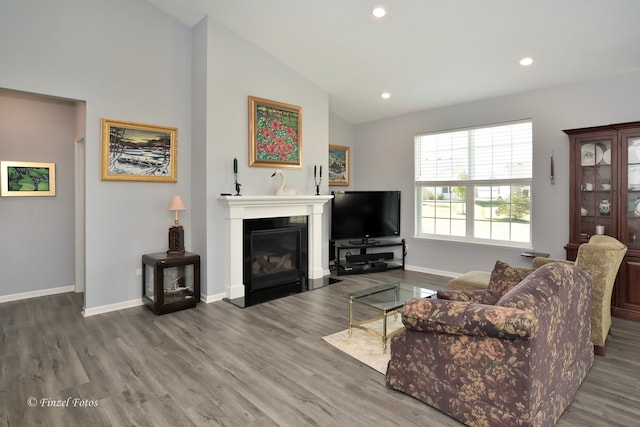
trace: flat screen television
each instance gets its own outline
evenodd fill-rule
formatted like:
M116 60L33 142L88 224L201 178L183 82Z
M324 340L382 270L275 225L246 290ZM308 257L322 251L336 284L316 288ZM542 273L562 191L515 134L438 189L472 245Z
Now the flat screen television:
M343 191L339 192L332 192L333 196L331 208L331 240L349 240L349 243L358 244L375 244L377 238L400 237L400 191Z

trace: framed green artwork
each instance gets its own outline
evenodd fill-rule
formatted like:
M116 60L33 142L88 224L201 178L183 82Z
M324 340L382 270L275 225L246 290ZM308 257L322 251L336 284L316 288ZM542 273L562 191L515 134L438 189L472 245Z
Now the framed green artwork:
M55 177L55 163L28 162L14 161L2 161L0 164L0 195L4 197L9 196L56 196Z

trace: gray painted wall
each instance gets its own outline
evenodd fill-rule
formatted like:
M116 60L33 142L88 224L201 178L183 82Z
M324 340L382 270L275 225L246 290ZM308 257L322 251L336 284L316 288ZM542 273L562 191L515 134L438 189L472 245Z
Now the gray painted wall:
M408 241L407 263L415 268L438 270L442 272L461 273L474 269L491 270L497 259L516 265L529 265L531 261L520 256L523 248L507 248L485 245L453 243L414 238L414 174L413 144L415 133L450 129L529 118L533 119L533 133L534 179L532 195L533 211L533 249L564 259L564 248L569 236L569 140L561 130L566 129L640 120L640 72L614 77L524 93L439 109L363 124L356 127L353 168L357 189L381 189L396 188L402 190L402 234ZM550 157L553 150L557 184L550 185Z
M37 291L49 288L69 287L75 285L74 250L74 150L75 106L73 102L19 92L0 89L0 160L56 163L56 197L0 197L0 204L0 295L11 295Z
M403 235L409 239L408 263L418 268L463 272L472 268L489 269L498 258L514 264L523 263L518 251L475 245L447 244L413 238L413 135L417 132L446 129L532 117L534 126L534 184L534 248L561 257L568 234L568 171L559 166L568 164L568 142L561 129L638 119L640 78L638 73L419 113L351 127L334 116L329 117L328 94L208 17L192 30L143 0L3 0L0 4L0 39L11 43L0 43L0 87L86 102L86 180L86 308L140 300L140 277L136 275L142 253L166 251L168 230L174 216L165 209L172 194L181 194L188 209L180 217L185 229L186 247L204 255L205 294L218 295L225 291L226 249L220 245L224 238L224 214L216 196L233 191L232 158L239 158L243 195L274 194L277 183L269 178L272 169L248 167L247 97L251 95L299 105L303 108L303 168L287 170L288 184L303 194L313 193L312 172L314 163L326 166L328 142L352 146L352 189L401 189L403 193ZM178 184L100 181L100 121L102 117L178 127ZM21 260L0 273L0 295L8 295L7 278L34 265L30 260ZM554 149L556 158L557 185L551 186L548 179L549 156ZM38 235L27 231L23 239L36 242ZM73 249L63 263L73 268ZM65 286L73 283L48 283L47 287ZM71 138L79 134L72 125ZM330 191L324 182L321 193Z
M139 0L58 0L54 4L47 0L3 0L0 4L0 40L12 40L0 45L2 64L0 87L86 102L85 122L86 204L86 283L85 306L88 310L111 304L113 308L135 304L141 297L141 277L136 275L142 254L167 250L167 231L173 221L173 214L165 209L172 194L181 194L187 208L180 216L185 232L186 248L203 255L203 293L220 298L225 288L226 249L220 245L226 232L223 213L217 198L220 193L233 191L232 158L238 158L243 195L274 194L279 182L270 179L272 168L248 168L248 96L252 95L302 106L302 169L286 169L287 185L298 189L298 194L312 194L312 165L327 164L328 126L328 94L213 20L206 18L192 30L145 1ZM174 184L135 182L106 182L100 180L100 118L109 118L178 127L178 182ZM8 294L5 284L8 271L0 271L0 295ZM32 266L31 262L23 261L11 267L12 273ZM64 263L73 268L73 247ZM39 236L27 233L24 238L32 241ZM50 283L42 285L44 290L59 285ZM328 186L324 182L321 192L328 193ZM77 133L71 125L71 139Z
M296 105L302 107L302 132L301 136L302 168L283 168L286 178L286 186L298 189L296 194L314 194L313 165L327 165L329 117L328 96L324 91L243 39L212 18L205 18L194 28L194 44L202 50L193 56L201 55L207 58L206 67L207 79L204 122L194 123L194 133L206 135L202 140L194 140L194 147L201 152L203 143L206 148L206 163L194 162L194 174L206 178L206 190L196 197L206 197L206 241L198 244L206 246L207 260L207 295L222 295L227 284L228 249L225 244L227 229L224 209L217 199L221 193L235 193L233 182L233 159L237 157L239 165L238 181L242 184L241 193L245 195L274 195L280 184L279 178L272 179L273 167L249 167L248 128L248 95ZM325 229L325 242L323 260L328 259L328 231ZM322 194L328 193L328 186L325 181L320 189ZM198 240L204 236L193 237Z
M12 42L0 43L0 56L2 60L1 87L71 99L86 101L85 146L86 181L86 308L139 300L141 295L141 277L136 275L142 253L165 251L167 246L167 230L172 225L173 215L165 209L171 196L179 193L190 209L191 30L145 1L115 0L60 0L53 2L46 0L7 0L0 3L0 40ZM100 180L100 118L109 118L178 127L178 183L108 182ZM187 247L191 245L191 217L188 209L180 218L185 226ZM13 271L34 268L34 262L25 259L9 267ZM6 294L5 279L7 272L2 271L0 281L0 294ZM75 255L70 249L64 262L72 268ZM38 233L25 233L24 240L37 241ZM70 140L74 138L75 128L72 124ZM51 288L59 284L49 283L45 287ZM72 151L69 164L74 165ZM74 190L71 181L68 192ZM68 191L61 187L58 192Z
M329 132L329 143L333 145L347 146L350 147L349 152L351 157L353 155L355 136L355 127L351 125L336 114L330 113ZM336 186L329 189L333 191L350 190L355 185L353 173L350 173L349 186ZM352 161L350 163L350 167L354 165Z

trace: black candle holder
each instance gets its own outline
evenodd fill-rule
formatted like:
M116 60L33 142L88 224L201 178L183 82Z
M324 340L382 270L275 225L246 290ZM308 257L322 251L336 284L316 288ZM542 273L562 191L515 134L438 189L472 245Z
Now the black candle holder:
M316 188L316 195L320 195L319 191L319 187L322 181L322 165L320 165L319 169L319 173L320 174L316 175L317 170L317 166L315 164L314 167L314 173L313 175L314 181Z
M234 181L236 192L235 196L241 196L240 192L240 188L242 184L238 183L237 174L237 172L234 172Z

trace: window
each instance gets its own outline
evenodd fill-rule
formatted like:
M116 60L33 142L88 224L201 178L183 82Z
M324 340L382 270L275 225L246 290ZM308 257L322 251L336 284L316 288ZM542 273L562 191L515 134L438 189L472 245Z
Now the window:
M418 237L431 237L453 240L485 242L508 245L529 245L531 241L532 130L532 122L528 120L495 125L435 133L419 134L415 136L415 173L417 220L416 228Z

